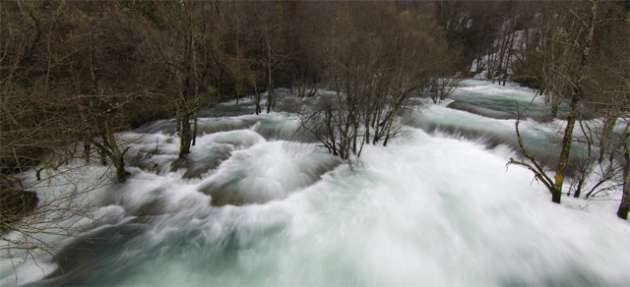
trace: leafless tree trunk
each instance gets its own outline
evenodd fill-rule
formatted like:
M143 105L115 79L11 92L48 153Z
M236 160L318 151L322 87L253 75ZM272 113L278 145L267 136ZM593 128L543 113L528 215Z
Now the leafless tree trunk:
M614 115L610 114L608 114L605 118L605 119L600 140L599 149L600 147L598 162L602 163L604 159L608 145L609 139L616 123L617 119Z
M197 81L196 68L197 63L194 36L194 27L192 12L193 7L189 7L182 12L187 14L187 18L188 23L186 31L184 54L182 66L184 67L181 84L183 84L180 105L180 112L178 121L180 126L180 148L179 157L182 158L189 154L193 138L191 126L191 121L196 113L198 100L197 89L198 85Z
M572 98L570 105L569 114L567 120L567 125L565 129L563 138L562 143L562 147L560 155L558 164L555 171L555 176L554 189L552 193L552 201L555 203L560 203L562 190L566 171L568 165L571 148L573 140L573 132L575 125L577 117L577 105L578 99L577 95Z
M117 181L121 183L126 181L128 173L125 169L125 163L124 156L128 151L130 147L121 148L114 135L114 131L110 128L110 123L106 120L103 125L103 129L100 141L97 139L92 139L92 144L96 146L99 149L100 153L108 158L114 166L116 170L116 175Z
M617 214L618 217L624 219L628 219L628 215L630 208L630 148L628 144L624 144L624 158L623 181L623 193L620 205Z
M254 84L255 102L255 111L256 115L260 114L262 112L261 101L261 96L256 83L257 83L256 79L254 79Z
M582 18L573 11L566 12L563 17L558 18L565 20L564 26L557 27L558 31L555 35L557 38L558 46L562 48L562 56L547 64L552 65L549 69L556 76L546 79L548 87L553 94L553 98L564 97L569 101L569 112L562 142L561 150L555 172L554 181L550 179L535 158L526 155L529 163L511 159L509 163L523 165L533 171L537 179L541 179L552 195L552 202L560 204L564 181L573 143L573 132L578 115L578 105L583 98L583 90L585 83L584 73L589 63L597 18L598 0L590 0L590 6L584 6L585 14ZM516 128L522 154L528 155L521 141L517 122Z
M240 103L239 102L242 91L242 82L241 59L241 55L240 38L239 40L240 34L240 20L239 13L235 13L235 32L234 39L236 59L236 75L234 81L235 88L236 104Z
M270 35L268 35L269 31L266 32L265 41L266 53L267 57L266 62L267 87L267 102L266 113L270 113L272 109L274 100L273 94L272 71L272 51Z

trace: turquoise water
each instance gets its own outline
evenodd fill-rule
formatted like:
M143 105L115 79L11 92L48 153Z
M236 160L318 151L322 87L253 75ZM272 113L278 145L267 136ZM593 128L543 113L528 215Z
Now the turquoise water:
M595 212L570 206L552 204L544 187L534 181L529 171L519 167L505 168L506 161L517 154L512 150L514 120L498 120L434 105L419 106L405 116L399 136L386 147L366 146L362 158L351 165L338 161L300 131L296 114L286 113L252 116L246 106L218 107L207 117L199 120L200 135L190 155L191 161L174 167L179 141L167 120L119 135L131 142L130 157L138 158L138 164L129 168L133 176L124 184L102 187L78 197L93 209L89 219L82 218L84 233L68 240L49 240L56 248L54 257L41 255L42 270L27 261L14 271L5 258L0 260L0 285L25 284L32 286L387 286L393 285L456 286L556 286L622 285L630 280L630 224L615 218L613 212ZM549 154L563 121L543 123L525 119L522 126L528 146ZM84 181L95 180L104 168L96 166L77 171ZM52 197L50 188L39 191L44 201ZM186 173L195 168L195 176Z

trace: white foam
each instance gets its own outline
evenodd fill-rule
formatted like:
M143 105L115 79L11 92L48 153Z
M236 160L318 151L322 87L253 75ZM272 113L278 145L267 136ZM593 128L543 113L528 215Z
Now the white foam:
M503 144L489 151L480 140L470 140L437 132L429 134L419 129L407 126L385 147L366 146L359 162L337 166L338 161L315 144L265 140L256 130L260 124L240 129L201 135L190 152L191 161L205 161L216 146L228 146L231 153L228 159L199 179L182 179L182 171L164 170L158 174L130 167L133 174L125 184L96 189L80 198L79 204L96 205L89 219L77 218L81 226L124 224L143 211L151 216L144 232L112 250L111 258L89 269L110 281L97 283L130 286L168 285L187 286L209 285L230 286L360 285L365 286L401 285L481 285L488 286L518 284L537 285L620 285L630 280L630 223L615 218L612 204L587 204L580 200L565 200L562 205L552 204L547 190L535 181L528 170L515 166L506 169L505 163L515 152ZM430 106L414 116L420 122L430 121L494 133L501 136L513 136L514 120L496 120L439 106ZM134 138L132 150L150 152L158 144L160 151L150 158L170 163L177 155L178 140L174 135L122 133L121 137ZM43 272L36 271L35 262L20 263L16 270L20 284L39 279L56 268L49 258L42 254ZM524 132L554 133L564 122L559 121L542 124L527 120L522 122ZM6 259L0 261L0 284L10 284L14 274ZM235 194L241 205L212 206L217 197ZM277 129L288 130L293 126L290 115L272 114L272 121L285 117L290 121ZM103 167L90 167L84 171L87 177L96 179ZM133 262L134 266L128 270L111 266L121 262ZM54 198L50 192L42 198Z
M620 239L630 237L630 224L615 219L613 214L593 213L551 203L545 188L534 182L529 171L518 167L505 168L507 150L487 151L480 143L427 134L415 129L407 129L387 148L367 146L363 160L352 169L345 165L324 176L323 180L299 192L293 192L284 200L276 200L263 205L232 206L209 209L194 216L197 220L167 219L179 223L177 228L159 237L162 242L186 240L196 244L170 248L163 257L145 262L145 272L129 276L121 283L125 285L147 285L163 283L183 285L218 284L225 286L254 285L286 286L291 285L445 285L566 284L571 285L620 284L629 280L630 244ZM201 230L201 234L187 232ZM178 235L175 230L189 235Z
M262 203L274 199L286 197L289 193L297 189L302 188L318 180L320 174L337 163L337 159L328 154L320 148L312 144L303 144L280 141L273 141L256 145L249 149L234 152L231 157L220 165L217 171L200 184L199 189L216 196L230 198L237 202Z

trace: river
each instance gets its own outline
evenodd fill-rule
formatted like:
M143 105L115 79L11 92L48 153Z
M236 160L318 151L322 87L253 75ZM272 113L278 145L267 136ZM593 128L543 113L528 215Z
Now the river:
M508 159L514 156L514 119L496 119L419 100L420 104L404 116L402 130L387 147L367 146L360 160L352 164L342 163L316 144L311 136L300 131L297 115L283 112L253 116L251 102L224 104L205 111L199 122L201 133L188 160L175 163L179 144L172 120L158 121L118 136L131 145L129 157L131 177L125 184L101 185L74 197L77 205L89 211L60 223L78 227L81 232L72 238L42 235L54 248L54 256L42 252L22 261L19 252L0 258L0 285L57 286L370 286L412 285L417 286L626 285L630 280L630 224L614 217L614 201L591 202L568 199L561 205L552 204L548 193L525 168L505 166ZM470 80L464 82L453 99L502 112L511 112L515 106L502 104L511 99L527 105L534 92L525 89ZM551 156L557 144L557 132L562 126L562 120L539 122L527 118L522 124L527 143L536 154ZM95 164L76 171L72 177L87 185L109 171ZM38 189L43 203L68 193L68 187Z

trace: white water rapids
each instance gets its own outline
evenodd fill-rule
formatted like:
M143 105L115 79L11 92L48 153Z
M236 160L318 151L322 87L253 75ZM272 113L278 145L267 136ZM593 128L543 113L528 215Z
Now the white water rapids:
M80 204L93 206L90 218L76 219L86 232L74 238L45 237L55 246L57 255L53 258L45 254L24 261L3 257L0 261L0 285L165 286L378 286L404 285L417 286L625 285L630 281L630 224L614 217L615 201L596 203L566 199L564 205L555 205L542 185L535 182L530 171L514 166L505 169L507 160L516 154L505 144L488 146L488 137L508 140L513 131L514 120L497 120L436 105L416 108L397 137L386 147L367 146L360 161L351 166L340 162L304 136L294 136L299 123L293 114L280 113L258 116L247 115L202 119L200 125L205 134L199 137L188 162L180 163L179 170L171 169L177 157L178 138L167 129L172 122L164 121L119 136L132 143L130 158L132 177L125 184L101 187L79 197ZM538 124L530 120L522 123L533 144L541 144L562 122ZM464 127L482 132L483 137L472 139L426 128L427 122ZM79 171L76 176L94 180L104 169L95 165ZM66 190L38 190L44 201ZM510 88L493 87L493 92L510 93Z

